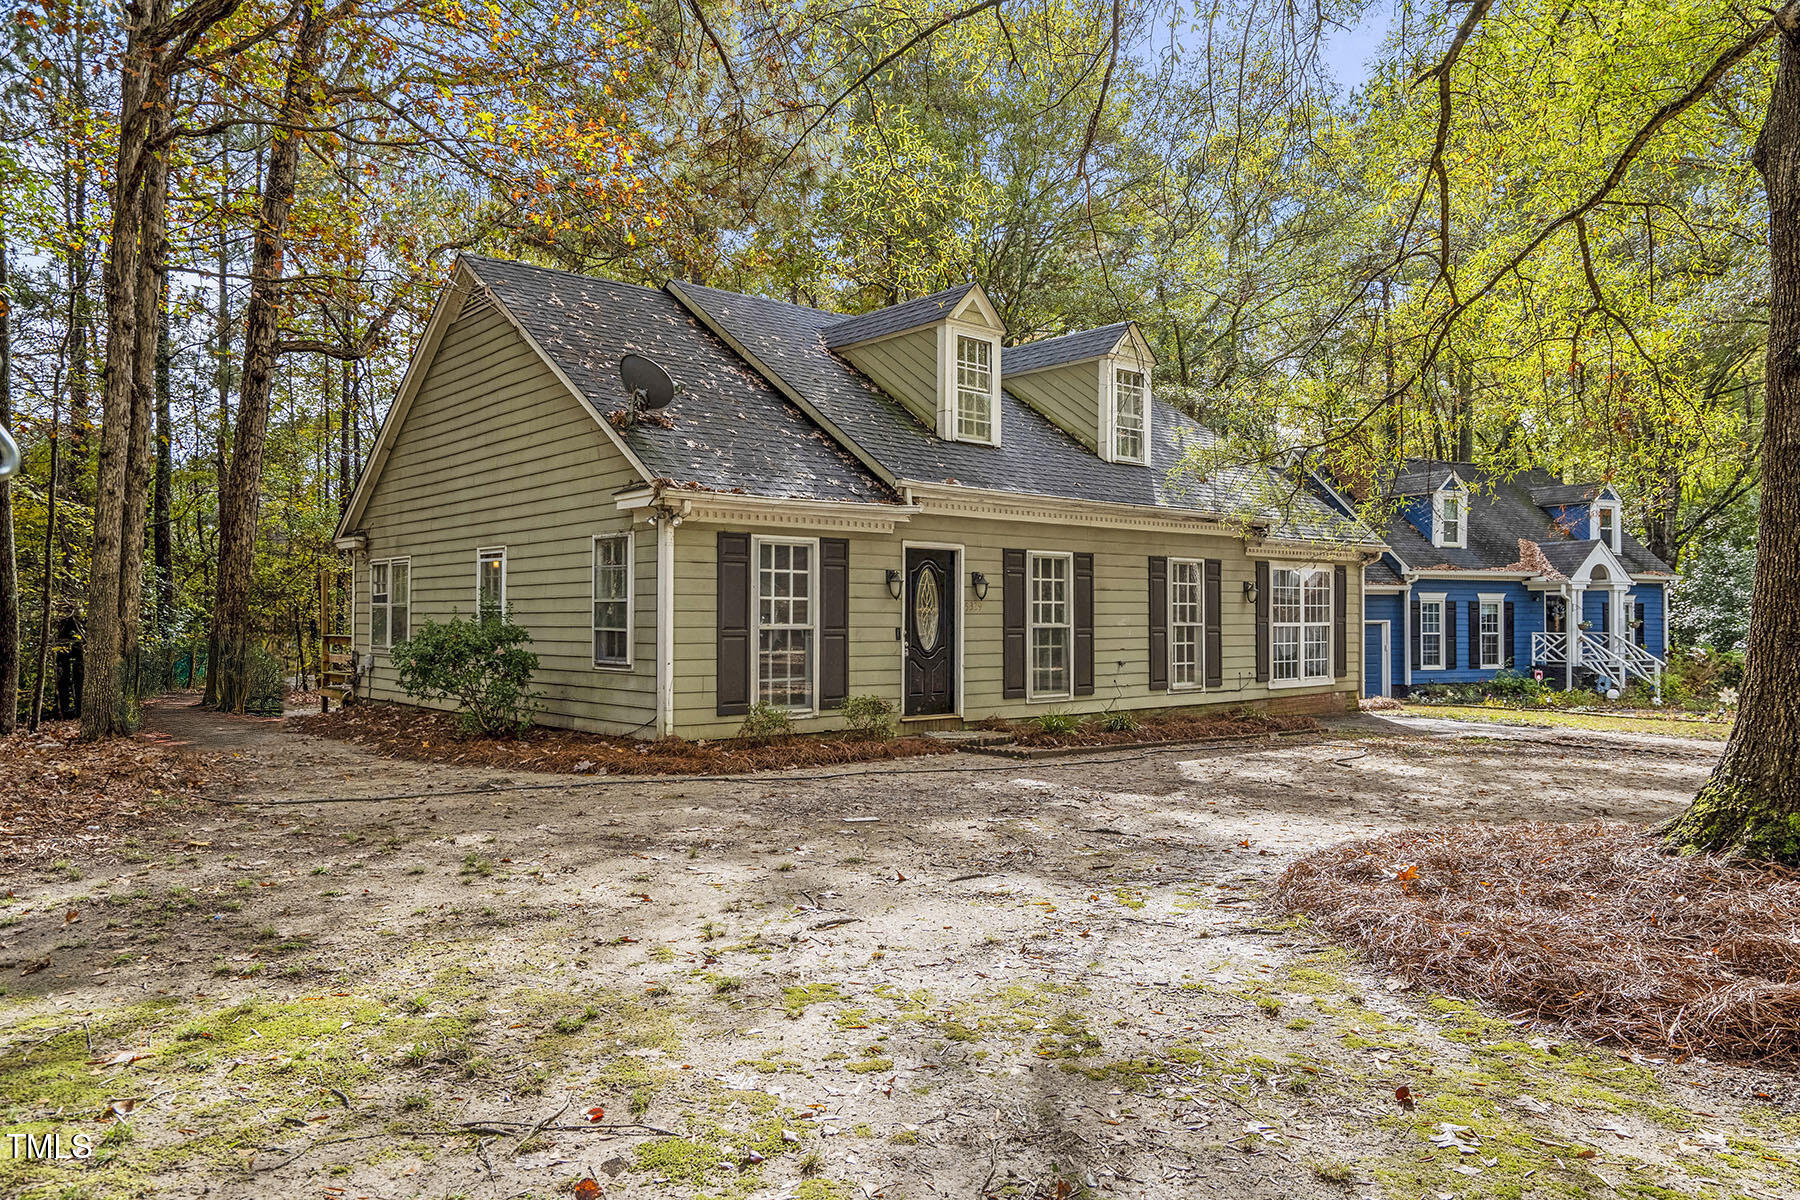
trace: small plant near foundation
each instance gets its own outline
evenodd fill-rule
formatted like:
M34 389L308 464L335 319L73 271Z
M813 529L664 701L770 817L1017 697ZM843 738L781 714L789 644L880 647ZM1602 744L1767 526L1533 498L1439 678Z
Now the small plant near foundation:
M1049 735L1066 735L1078 732L1082 726L1082 719L1074 713L1054 711L1039 715L1033 720L1038 732Z
M1096 727L1103 732L1134 732L1141 726L1137 715L1128 711L1119 711L1109 710L1100 714L1095 720Z
M893 704L889 701L874 694L849 697L842 705L841 712L849 730L860 737L882 739L891 738L894 732Z
M738 732L739 738L754 745L765 745L788 739L794 734L792 718L786 710L769 704L759 703L750 707Z

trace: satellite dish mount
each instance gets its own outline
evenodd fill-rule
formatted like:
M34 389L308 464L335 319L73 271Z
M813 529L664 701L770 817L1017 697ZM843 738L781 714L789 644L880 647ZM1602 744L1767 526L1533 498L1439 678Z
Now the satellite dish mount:
M667 406L673 399L674 385L669 375L659 364L641 354L629 353L621 359L619 369L621 381L627 397L628 410L634 417L642 412L660 409Z

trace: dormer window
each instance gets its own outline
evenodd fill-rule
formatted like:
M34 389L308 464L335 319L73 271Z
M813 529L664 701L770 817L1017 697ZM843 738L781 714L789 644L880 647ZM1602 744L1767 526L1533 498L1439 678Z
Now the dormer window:
M1595 537L1616 553L1620 551L1619 536L1619 514L1616 505L1602 504L1596 508Z
M1465 492L1458 481L1452 479L1433 496L1433 545L1442 548L1460 548L1465 547L1467 516Z
M1145 374L1140 371L1119 369L1115 371L1115 406L1112 439L1114 460L1137 463L1145 462L1146 384Z
M993 343L986 339L958 334L956 340L957 352L956 356L955 427L957 439L985 442L993 442L995 395L993 361Z

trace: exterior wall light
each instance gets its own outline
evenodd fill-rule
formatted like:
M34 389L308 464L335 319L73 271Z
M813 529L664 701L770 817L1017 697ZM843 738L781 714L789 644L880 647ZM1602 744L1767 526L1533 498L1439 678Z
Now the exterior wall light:
M1246 579L1242 585L1242 591L1244 599L1248 603L1253 604L1257 601L1258 595L1258 591L1256 583L1252 580Z
M970 585L978 600L986 600L989 588L988 580L982 572L972 572L970 578Z
M890 568L885 571L886 586L892 598L899 599L901 595L902 585L902 572L896 569Z

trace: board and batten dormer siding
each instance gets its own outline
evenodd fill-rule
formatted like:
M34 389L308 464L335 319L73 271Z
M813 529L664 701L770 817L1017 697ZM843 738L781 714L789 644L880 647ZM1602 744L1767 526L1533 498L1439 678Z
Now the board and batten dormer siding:
M1340 709L1352 705L1361 685L1361 587L1348 587L1346 596L1347 668L1344 676L1313 685L1273 687L1256 679L1255 605L1244 596L1244 585L1257 577L1243 541L1228 536L1113 529L925 514L899 525L891 535L788 526L767 530L690 520L675 531L675 729L685 737L727 737L737 732L743 718L716 714L718 531L728 529L779 537L842 537L848 540L848 694L882 696L902 711L902 601L888 594L886 571L904 569L904 543L963 546L962 574L955 587L963 655L958 715L970 723L992 715L1025 718L1049 711L1090 712L1117 709L1177 708L1325 698ZM1003 687L1004 555L1009 549L1094 555L1094 688L1092 694L1054 700L1006 699ZM1151 681L1149 563L1153 556L1220 561L1219 686L1197 689L1154 688ZM831 711L796 721L802 732L838 728L842 717ZM979 601L969 586L970 572L981 572L989 582L988 597Z
M1102 371L1112 360L1103 358L1098 364L1093 360L1003 377L1003 385L1006 390L1050 420L1094 452L1099 452Z
M654 725L656 531L641 524L634 531L632 666L628 669L594 667L592 657L592 538L632 530L631 520L615 506L614 492L640 478L603 431L499 310L471 303L446 332L400 427L360 522L370 545L355 561L355 640L358 653L370 652L369 561L401 557L411 559L411 624L474 614L477 548L506 548L506 599L515 619L529 631L541 664L532 681L546 703L537 718L543 724L605 732L639 732ZM407 701L385 651L375 647L373 673L362 694L377 699Z

